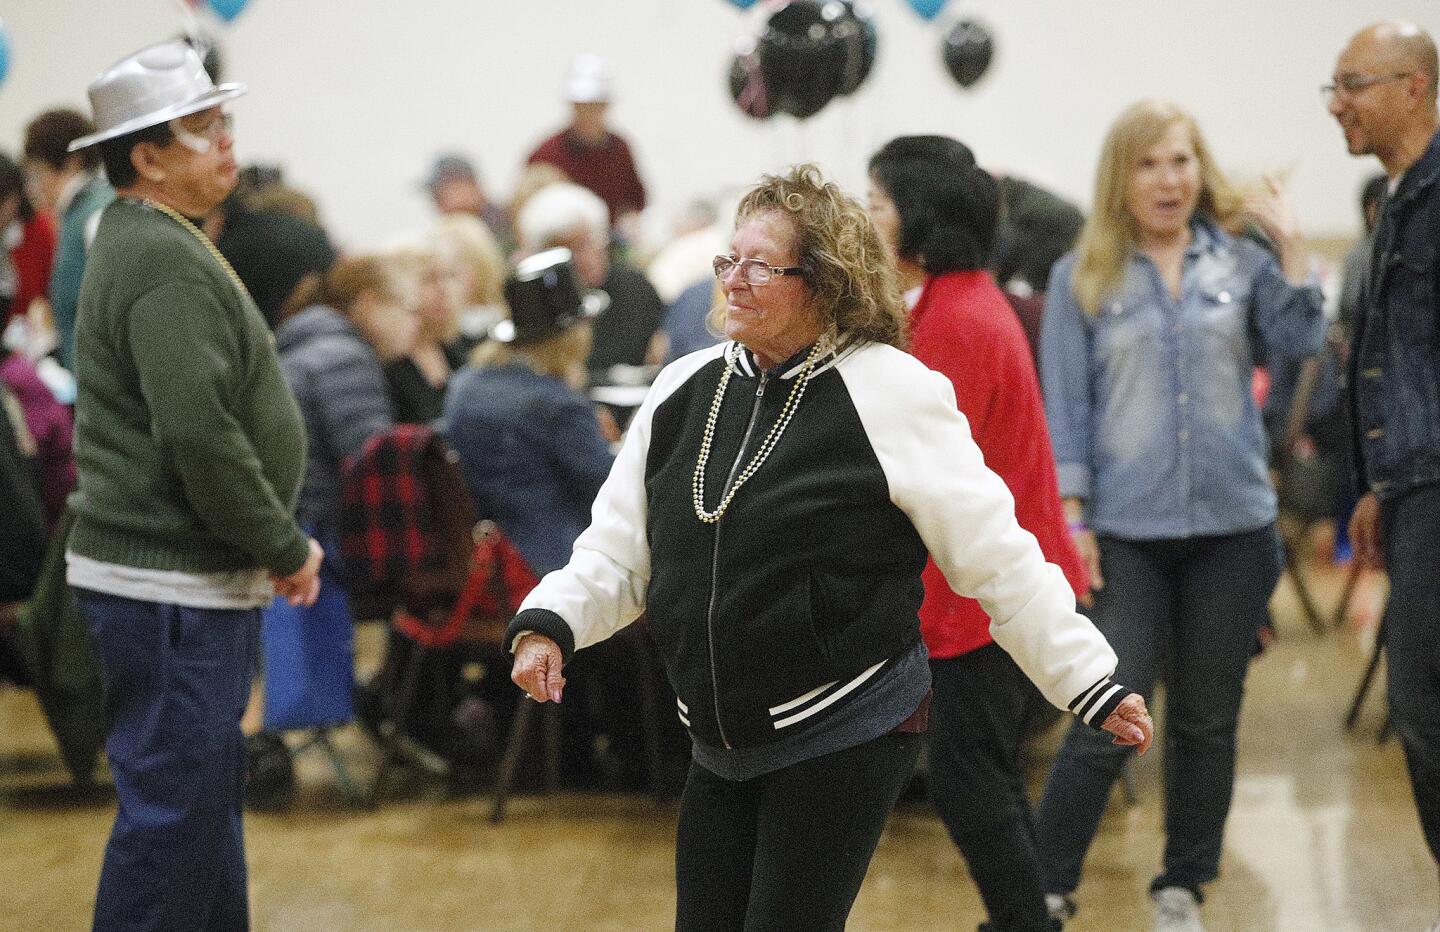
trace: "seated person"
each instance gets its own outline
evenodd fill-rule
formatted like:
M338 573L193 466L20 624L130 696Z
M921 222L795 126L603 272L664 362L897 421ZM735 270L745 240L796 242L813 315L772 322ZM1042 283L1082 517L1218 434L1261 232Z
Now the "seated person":
M341 496L341 472L344 461L358 453L368 439L392 427L394 417L381 365L388 359L404 357L417 323L382 260L360 255L338 261L309 293L305 308L282 322L276 332L281 367L303 414L309 442L306 473L297 509L297 517L323 545L328 541L326 567L339 557L337 542Z
M605 308L602 294L582 295L568 250L552 249L523 260L504 288L511 318L496 325L489 340L477 348L470 364L454 376L445 399L443 425L481 514L494 519L539 576L567 563L574 540L589 522L591 504L610 469L612 457L593 404L581 391L591 340L591 318Z
M460 283L453 269L426 237L418 236L401 240L387 255L387 261L403 293L416 315L416 336L411 350L402 357L385 363L385 372L397 423L429 424L441 415L446 388L453 373L465 360L467 344L461 335L459 313Z
M610 217L603 200L588 190L573 183L556 183L545 187L528 199L516 218L522 255L560 246L570 251L579 287L604 290L610 297L609 311L595 322L593 344L586 365L594 382L609 382L608 370L615 365L637 366L661 363L665 357L665 341L661 325L667 308L643 272L610 256Z

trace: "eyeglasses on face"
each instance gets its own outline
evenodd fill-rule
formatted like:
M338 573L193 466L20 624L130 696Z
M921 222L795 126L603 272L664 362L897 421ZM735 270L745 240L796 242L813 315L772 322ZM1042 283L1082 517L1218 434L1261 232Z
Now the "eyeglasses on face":
M1328 102L1334 98L1352 98L1372 86L1411 77L1414 71L1375 75L1345 74L1336 79L1334 83L1323 85L1319 88L1322 99Z
M724 281L738 265L743 280L753 286L760 286L770 283L772 276L802 275L803 270L800 266L784 267L772 266L758 258L742 259L727 255L716 255L713 260L712 266L717 279Z
M206 111L171 120L169 126L177 141L189 149L200 154L208 153L213 146L232 133L233 127L233 117L229 112L218 110Z

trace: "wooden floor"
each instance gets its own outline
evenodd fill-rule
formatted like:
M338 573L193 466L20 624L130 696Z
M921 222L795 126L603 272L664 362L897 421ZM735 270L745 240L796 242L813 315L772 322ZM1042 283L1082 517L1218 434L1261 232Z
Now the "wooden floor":
M346 808L327 763L315 756L302 761L302 794L288 812L247 817L254 928L268 930L666 929L672 924L672 837L675 809L644 798L574 794L518 799L504 825L491 826L487 797L448 798L436 787L417 784L373 813ZM1419 832L1398 745L1374 741L1383 711L1377 693L1354 737L1342 733L1341 719L1369 649L1365 630L1351 625L1319 638L1303 625L1287 583L1275 599L1281 639L1254 666L1244 716L1236 798L1228 829L1222 879L1213 885L1203 913L1210 930L1423 930L1437 915L1437 877ZM114 803L108 791L80 799L69 789L31 694L0 690L0 928L20 930L88 929L93 892ZM907 805L893 816L852 916L851 930L971 930L982 917L977 895L943 829L924 804ZM1081 931L1149 929L1146 884L1156 869L1161 842L1160 754L1151 754L1134 768L1139 802L1128 807L1117 793L1090 858L1078 916L1066 928ZM356 735L343 743L355 770L368 775L374 752ZM1056 735L1039 748L1036 779L1042 779ZM1317 581L1328 603L1339 583L1333 570Z

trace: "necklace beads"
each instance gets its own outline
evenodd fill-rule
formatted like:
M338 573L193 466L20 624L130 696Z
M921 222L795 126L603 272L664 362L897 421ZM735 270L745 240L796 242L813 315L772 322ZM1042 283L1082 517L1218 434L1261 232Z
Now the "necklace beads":
M212 240L191 221L178 211L166 205L144 197L140 203L170 218L190 233L205 247L207 251L219 264L242 294L249 295L248 290L234 269Z
M740 351L738 343L727 352L725 370L721 377L707 417L698 458L692 480L692 499L695 512L700 521L709 524L718 523L739 490L758 470L773 450L795 413L812 376L815 364L823 352L827 342L822 339L817 342L805 359L777 420L767 433L760 446L713 511L707 511L704 506L705 473L724 396Z

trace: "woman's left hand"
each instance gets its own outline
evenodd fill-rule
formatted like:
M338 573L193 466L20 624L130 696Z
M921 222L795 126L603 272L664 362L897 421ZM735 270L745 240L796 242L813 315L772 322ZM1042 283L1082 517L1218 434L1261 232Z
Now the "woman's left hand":
M1264 190L1245 196L1242 209L1243 216L1261 227L1270 238L1281 248L1297 242L1301 239L1300 227L1285 191L1278 179L1272 175L1266 175L1263 180Z
M1130 693L1110 715L1102 725L1102 729L1115 735L1114 744L1124 746L1138 746L1139 753L1143 755L1149 748L1153 740L1154 724L1147 710L1144 698L1139 693Z

